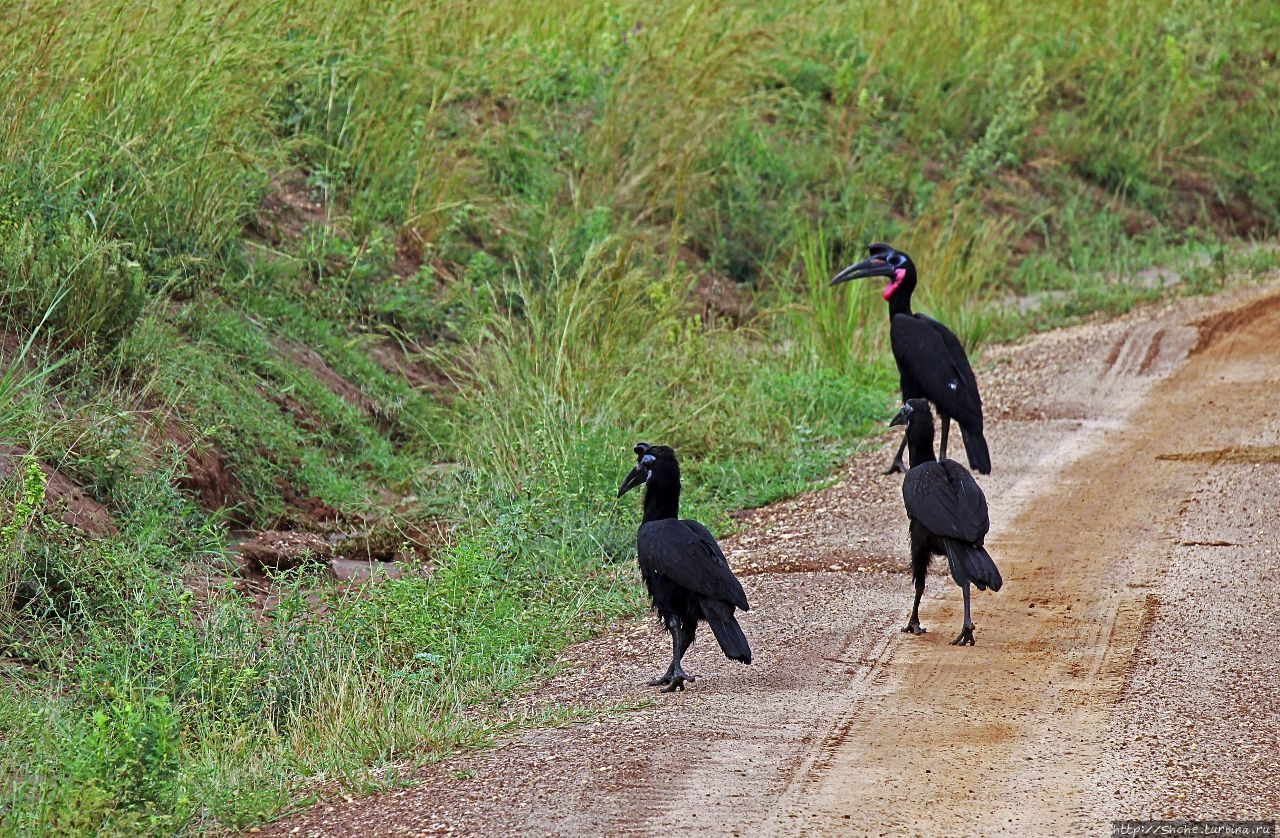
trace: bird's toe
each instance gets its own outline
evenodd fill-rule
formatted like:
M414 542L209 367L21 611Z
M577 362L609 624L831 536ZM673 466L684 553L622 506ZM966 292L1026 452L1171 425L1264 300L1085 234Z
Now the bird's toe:
M686 673L679 673L670 678L670 683L661 691L666 693L684 690L687 683L691 683L696 680L696 676L689 675Z
M910 623L900 630L904 633L910 633L917 636L928 632L927 630L918 623Z
M652 679L646 682L648 686L660 686L670 684L672 680L671 675L664 675Z
M950 645L957 646L975 646L975 641L973 631L973 627L968 626L963 628L960 634L952 641Z

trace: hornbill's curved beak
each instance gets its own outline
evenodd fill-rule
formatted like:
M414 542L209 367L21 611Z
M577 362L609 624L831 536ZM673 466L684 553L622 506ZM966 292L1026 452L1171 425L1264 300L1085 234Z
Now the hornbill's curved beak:
M839 272L828 285L833 286L850 280L878 276L894 276L895 268L882 258L872 257L848 267Z
M650 470L644 466L638 465L626 476L618 491L617 497L621 497L632 489L645 483L648 479L650 475Z
M890 423L890 427L894 426L907 424L914 409L909 405L905 403L895 416Z

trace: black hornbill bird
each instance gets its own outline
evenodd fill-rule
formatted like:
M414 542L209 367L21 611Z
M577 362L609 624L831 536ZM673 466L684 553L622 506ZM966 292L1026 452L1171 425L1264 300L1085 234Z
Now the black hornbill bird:
M975 377L965 351L957 338L946 326L926 316L911 311L911 296L917 282L915 266L908 255L885 243L874 243L868 246L870 257L839 272L831 282L832 286L854 279L882 276L889 279L882 292L888 304L891 321L891 345L899 373L902 399L924 398L936 404L942 420L941 458L945 459L950 422L953 417L960 428L971 468L982 474L989 474L991 469L988 447L983 434L982 404ZM904 472L903 451L907 444L905 437L887 473Z
M922 635L926 630L920 626L918 610L925 585L925 576L932 555L946 555L953 580L963 589L964 621L962 631L950 645L974 645L973 626L970 613L970 583L982 590L999 591L1003 583L999 570L982 544L990 525L985 496L969 472L953 459L936 460L933 451L934 424L928 401L912 398L905 403L890 424L905 424L911 467L903 481L903 496L910 523L911 549L915 596L909 622L901 631Z
M672 448L639 443L633 448L639 461L618 489L618 497L640 485L646 485L642 521L637 534L638 563L654 607L673 640L672 662L664 674L648 682L650 686L667 685L663 692L683 690L686 683L696 679L682 669L682 657L692 643L699 620L707 621L726 656L750 665L752 657L748 642L734 615L734 609L750 610L743 588L731 570L720 547L707 528L695 520L679 519L680 473L676 456Z

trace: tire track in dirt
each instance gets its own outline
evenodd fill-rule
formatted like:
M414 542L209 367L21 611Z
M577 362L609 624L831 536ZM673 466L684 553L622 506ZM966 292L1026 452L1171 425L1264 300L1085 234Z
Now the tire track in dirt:
M1192 610L1168 611L1161 579L1170 566L1179 580L1236 549L1196 544L1280 537L1280 520L1243 529L1218 512L1215 526L1190 525L1200 506L1231 503L1231 492L1204 495L1217 469L1249 469L1254 485L1280 484L1280 463L1251 455L1280 443L1280 410L1267 413L1268 432L1246 439L1232 410L1250 399L1273 402L1280 368L1280 290L1273 286L1135 312L1118 320L1047 333L986 352L981 370L997 472L980 480L990 501L993 527L988 543L1007 580L1000 595L975 594L976 648L949 647L961 617L960 593L936 565L921 612L930 633L918 639L898 633L910 605L906 526L898 479L877 476L888 456L884 449L856 456L833 487L742 515L739 534L722 542L743 579L754 608L742 621L758 658L750 668L724 661L706 637L691 650L699 681L684 694L657 696L640 684L662 662L663 640L651 620L629 622L568 652L558 677L508 710L513 718L548 707L609 707L650 697L652 705L587 724L517 733L491 752L459 754L419 773L418 785L346 804L323 804L267 830L276 834L647 835L692 830L714 835L997 834L1030 830L1105 831L1104 818L1143 814L1195 816L1197 808L1172 804L1187 790L1178 756L1164 752L1135 785L1108 762L1147 754L1145 740L1118 713L1158 712L1142 729L1178 731L1169 741L1197 741L1181 715L1213 686L1197 683L1163 697L1148 686L1171 677L1170 660L1190 662L1176 677L1226 671L1265 685L1277 630L1255 628L1241 612L1222 625ZM1254 631L1253 645L1214 663L1188 652L1190 632L1223 649L1238 632ZM1275 735L1263 701L1228 705L1249 735ZM1271 571L1266 563L1233 567L1240 591L1259 587ZM1265 806L1269 789L1262 780L1238 783ZM1226 787L1230 781L1209 767L1190 776ZM1268 752L1254 749L1243 759L1254 769L1268 765ZM1225 808L1240 797L1228 789L1208 796Z

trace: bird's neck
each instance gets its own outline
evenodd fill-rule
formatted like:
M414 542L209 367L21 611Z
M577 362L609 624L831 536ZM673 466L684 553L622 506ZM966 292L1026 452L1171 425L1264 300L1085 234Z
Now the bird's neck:
M892 295L888 301L889 313L890 319L899 314L910 316L912 315L911 302L912 291L907 288L902 288Z
M907 436L909 458L911 469L923 463L938 461L934 452L934 435L932 427L917 427L913 428L909 426Z
M666 519L678 518L680 490L679 484L672 486L659 484L654 486L652 482L646 489L642 523Z

